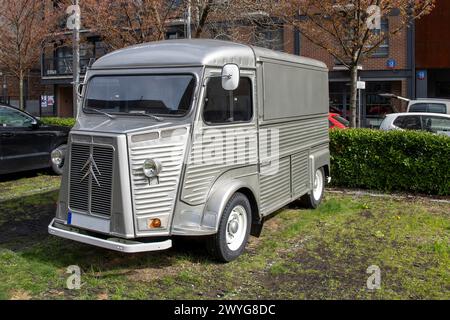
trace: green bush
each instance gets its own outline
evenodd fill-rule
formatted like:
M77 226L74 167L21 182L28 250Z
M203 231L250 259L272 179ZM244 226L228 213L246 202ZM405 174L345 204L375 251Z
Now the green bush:
M75 119L73 118L66 118L48 117L44 117L46 118L41 118L40 121L44 124L49 125L62 126L69 127L73 127L75 124Z
M380 131L364 129L350 129L348 130L333 130L330 134L330 144L333 185L343 187L373 189L384 191L403 191L439 195L450 195L450 137L421 132L409 131Z

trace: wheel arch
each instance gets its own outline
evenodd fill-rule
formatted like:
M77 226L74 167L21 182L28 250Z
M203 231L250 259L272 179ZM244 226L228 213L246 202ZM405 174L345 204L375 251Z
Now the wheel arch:
M251 234L254 235L259 236L258 232L258 227L263 223L260 214L259 205L257 199L257 195L254 189L248 184L243 181L235 180L233 181L228 181L215 188L215 190L208 199L203 214L203 226L213 228L217 232L219 223L226 205L235 193L241 193L245 195L250 202L252 218L252 223Z

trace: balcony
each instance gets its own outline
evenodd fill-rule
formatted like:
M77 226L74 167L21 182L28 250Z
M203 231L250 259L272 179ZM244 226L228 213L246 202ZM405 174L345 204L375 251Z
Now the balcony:
M43 79L68 79L72 78L73 74L72 68L73 64L73 57L56 57L54 58L42 58L42 66L41 70ZM94 57L80 57L80 73L82 77L85 74L90 61Z

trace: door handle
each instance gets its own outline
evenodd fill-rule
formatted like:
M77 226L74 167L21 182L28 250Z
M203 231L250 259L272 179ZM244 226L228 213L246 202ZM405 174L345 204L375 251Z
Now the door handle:
M0 135L2 137L11 137L15 135L12 133L3 133L1 134Z

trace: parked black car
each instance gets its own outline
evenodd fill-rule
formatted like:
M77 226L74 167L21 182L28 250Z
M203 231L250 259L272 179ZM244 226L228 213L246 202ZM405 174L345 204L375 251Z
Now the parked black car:
M58 166L52 162L51 155L54 150L64 150L67 143L68 135L70 129L65 127L50 126L42 124L38 119L27 113L13 107L4 105L0 105L0 174L4 174L51 167L57 174L62 174L62 170L64 162L62 157L61 162Z

